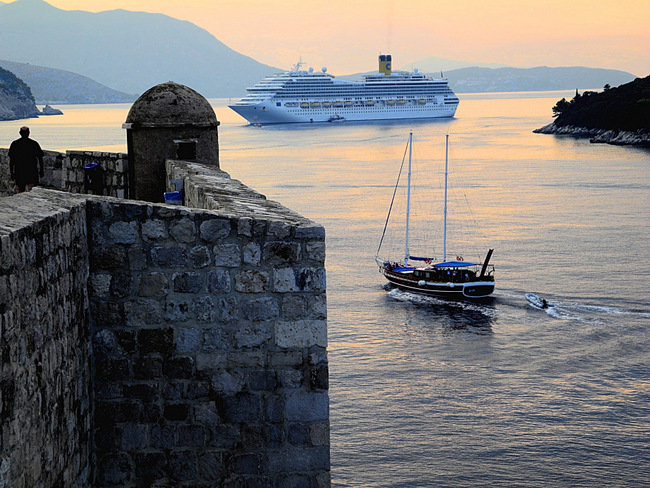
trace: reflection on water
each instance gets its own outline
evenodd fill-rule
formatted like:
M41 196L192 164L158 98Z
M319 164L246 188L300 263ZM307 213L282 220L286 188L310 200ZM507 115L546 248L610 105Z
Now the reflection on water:
M497 312L490 300L485 303L480 303L460 301L452 301L416 293L404 291L387 284L383 287L387 290L387 301L397 301L415 307L429 326L439 328L442 332L457 331L463 331L476 334L488 334L492 332L492 323L496 318ZM392 306L389 302L388 306Z

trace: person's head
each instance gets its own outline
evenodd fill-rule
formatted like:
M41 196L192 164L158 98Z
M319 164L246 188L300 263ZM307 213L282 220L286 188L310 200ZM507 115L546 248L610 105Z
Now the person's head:
M19 133L21 136L22 137L28 137L30 133L30 131L29 127L25 126L22 126L19 131Z

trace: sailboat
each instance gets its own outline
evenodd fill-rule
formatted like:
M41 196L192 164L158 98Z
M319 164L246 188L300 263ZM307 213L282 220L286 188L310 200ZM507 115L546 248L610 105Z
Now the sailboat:
M449 135L446 136L445 157L445 175L442 246L443 252L442 261L438 262L433 258L417 256L411 256L409 249L409 238L412 160L412 152L413 134L410 133L407 145L408 151L408 174L406 220L405 251L403 262L388 261L379 257L390 217L390 208L375 260L379 266L379 270L390 283L402 289L452 299L483 299L488 297L493 293L495 288L494 267L489 264L494 249L489 249L483 263L466 261L461 257L457 256L455 260L447 260L447 199ZM417 262L421 265L411 264Z

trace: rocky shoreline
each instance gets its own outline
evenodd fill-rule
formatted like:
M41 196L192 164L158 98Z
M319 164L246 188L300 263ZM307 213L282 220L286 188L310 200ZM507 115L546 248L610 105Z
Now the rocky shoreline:
M650 147L650 130L646 129L640 129L636 131L611 130L603 129L590 129L583 127L569 126L558 126L552 123L533 131L535 133L563 135L568 135L576 137L589 137L591 143L604 143L616 145L626 145L645 146Z

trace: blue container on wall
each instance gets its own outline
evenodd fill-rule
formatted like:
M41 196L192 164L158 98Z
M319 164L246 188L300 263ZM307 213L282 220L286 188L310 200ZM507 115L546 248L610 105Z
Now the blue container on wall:
M178 191L174 191L176 192L166 192L164 193L164 197L165 203L173 205L182 205L182 192Z

